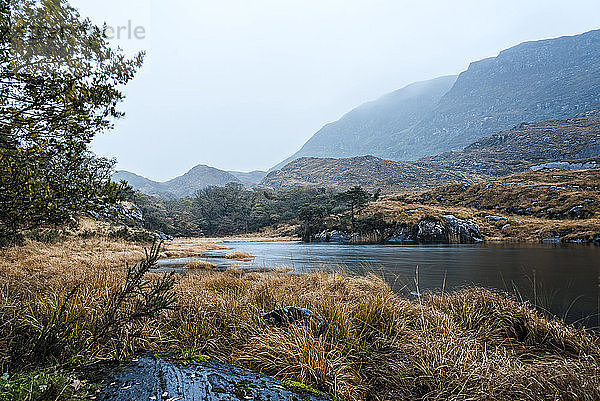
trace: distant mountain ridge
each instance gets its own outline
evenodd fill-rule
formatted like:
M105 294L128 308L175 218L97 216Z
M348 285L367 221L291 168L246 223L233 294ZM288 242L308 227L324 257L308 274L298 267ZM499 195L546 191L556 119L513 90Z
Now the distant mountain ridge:
M600 166L600 112L590 112L570 119L523 123L511 129L481 139L462 150L443 153L439 155L422 158L414 162L402 162L386 160L372 156L362 156L338 159L328 158L299 158L281 169L268 174L260 186L276 189L287 189L295 187L318 187L341 190L357 185L372 189L378 188L388 192L417 189L457 182L472 182L539 168L591 168Z
M164 195L179 198L193 196L197 190L212 186L224 186L231 182L238 183L248 186L256 185L267 173L260 171L255 171L247 173L239 172L229 172L205 165L199 164L184 174L165 182L157 182L124 170L118 170L112 177L112 181L126 181L135 189L147 195Z
M580 113L600 108L600 30L594 30L582 34L522 43L500 52L498 56L473 62L457 77L444 77L411 85L353 110L337 121L326 125L307 141L299 151L273 169L279 168L298 157L350 157L368 154L391 160L415 160L421 157L463 148L478 139L510 128L524 121L541 121L567 118ZM410 90L420 86L422 91L409 96Z

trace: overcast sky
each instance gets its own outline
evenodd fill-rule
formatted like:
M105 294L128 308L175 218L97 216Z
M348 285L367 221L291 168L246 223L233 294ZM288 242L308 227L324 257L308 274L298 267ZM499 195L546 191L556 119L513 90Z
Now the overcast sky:
M201 163L228 170L268 169L296 151L325 123L336 120L353 107L413 82L461 72L474 60L497 55L500 50L524 41L579 33L600 27L600 1L596 0L526 0L429 1L375 0L210 0L72 0L72 4L98 24L105 22L112 27L132 25L131 36L124 30L112 42L132 53L137 50L147 50L145 66L125 90L127 98L120 108L127 114L110 133L98 136L92 147L98 154L118 158L118 167L158 180L170 179ZM133 29L141 26L136 39Z

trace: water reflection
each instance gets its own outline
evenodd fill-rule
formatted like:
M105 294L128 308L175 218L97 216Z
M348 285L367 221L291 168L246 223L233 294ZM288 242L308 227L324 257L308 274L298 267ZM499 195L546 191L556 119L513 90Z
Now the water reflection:
M317 269L342 269L361 274L376 272L384 277L394 290L408 294L415 289L415 277L417 265L420 291L445 289L449 291L466 286L473 285L510 291L568 321L582 323L589 327L598 325L598 312L600 308L600 248L592 245L561 246L536 244L523 245L497 244L473 245L358 245L306 244L299 242L248 242L227 244L231 249L208 252L204 257L224 268L231 266L257 270L288 266L293 267L298 274ZM256 257L248 262L224 259L224 255L234 250L248 252ZM182 266L186 261L199 258L161 260L161 268L166 269Z

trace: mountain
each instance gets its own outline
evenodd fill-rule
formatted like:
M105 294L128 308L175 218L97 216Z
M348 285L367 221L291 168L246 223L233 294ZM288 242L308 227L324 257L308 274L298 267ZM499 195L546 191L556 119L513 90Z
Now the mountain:
M523 121L541 121L567 118L580 113L600 108L600 29L577 35L522 43L501 52L497 56L474 62L457 77L444 77L411 85L353 110L337 121L326 125L313 136L298 152L274 168L279 168L288 162L303 156L330 157L345 157L369 154L392 160L415 160L421 157L463 148L478 139L512 127Z
M413 163L391 161L372 156L358 156L360 157L333 159L335 158L301 158L293 161L282 168L268 174L262 182L261 186L278 190L296 187L309 187L342 190L358 185L370 190L385 189L389 192L412 189L432 187L451 182L463 181L466 177L446 170L430 168L426 166L420 166Z
M446 152L442 154L423 158L415 163L421 166L454 171L472 175L501 176L527 170L546 167L567 168L587 168L596 166L600 160L600 112L589 112L569 119L522 123L511 129L481 139L459 151Z
M272 170L280 168L289 162L302 157L349 157L369 154L385 157L396 151L394 144L389 142L389 138L396 133L406 131L430 114L441 98L453 86L457 76L446 76L427 81L414 83L384 96L377 100L363 104L343 116L340 120L327 124L322 128L296 153L276 166Z
M113 181L125 180L135 189L143 193L150 195L166 195L179 198L189 196L193 196L197 190L212 186L223 186L231 182L241 183L241 181L234 175L228 172L204 165L197 165L183 175L165 182L156 182L127 171L121 170L116 172L112 177Z
M380 188L386 192L391 192L429 187L456 182L472 182L534 169L548 168L569 169L574 168L579 169L600 166L600 112L590 112L570 119L523 123L511 129L481 139L461 150L423 158L414 162L404 162L392 161L370 156L337 159L329 158L299 158L279 170L269 173L262 182L262 186L277 189L284 189L298 186L321 187L339 190L358 185L371 189Z
M256 171L247 172L229 171L229 173L235 176L244 186L248 187L252 187L260 183L263 178L267 175L267 172L258 170L254 170Z
M600 108L600 29L579 35L523 43L503 51L497 56L472 63L466 71L461 73L449 92L443 96L432 113L409 131L396 133L390 139L396 150L389 155L392 159L407 160L464 147L478 139L509 128L524 121L542 121L568 118L576 114Z

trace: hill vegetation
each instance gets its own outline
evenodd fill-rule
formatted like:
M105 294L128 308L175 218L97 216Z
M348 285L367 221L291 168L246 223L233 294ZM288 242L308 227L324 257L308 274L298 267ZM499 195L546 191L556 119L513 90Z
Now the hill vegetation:
M523 123L516 127L479 140L460 151L447 152L437 156L426 157L414 162L396 162L369 156L340 159L305 158L292 162L280 170L269 173L260 184L268 188L319 187L342 190L357 184L372 190L379 189L386 193L421 189L456 182L470 183L527 170L547 167L580 168L592 167L600 163L600 113L591 112L581 116L564 120L554 120L535 123Z

